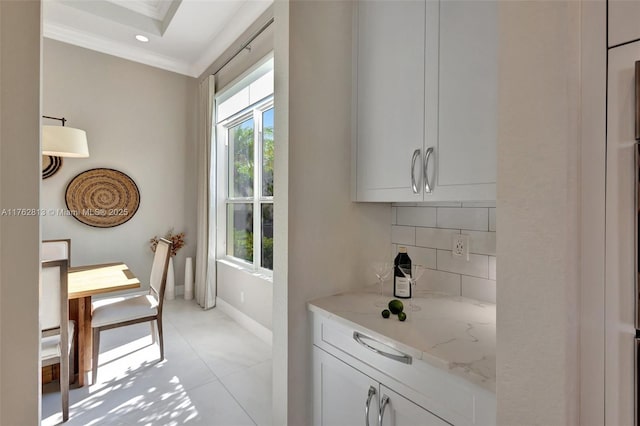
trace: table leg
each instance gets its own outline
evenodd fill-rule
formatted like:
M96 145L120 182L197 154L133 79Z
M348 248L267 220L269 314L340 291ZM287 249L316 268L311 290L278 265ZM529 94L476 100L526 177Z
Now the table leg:
M84 371L90 373L92 368L91 364L92 358L92 338L91 315L91 296L83 298L84 302L83 316L84 330L83 329L84 337L83 355L84 363Z
M77 383L79 387L85 386L86 373L91 371L92 338L91 317L91 296L75 299L69 300L69 313L70 319L76 321L77 331L77 341L74 350L74 371L77 375Z
M69 319L76 322L76 340L73 347L74 353L73 359L74 359L73 371L76 378L75 383L80 387L84 386L84 374L81 367L83 359L82 354L83 356L84 335L82 331L84 327L83 315L81 315L81 311L83 311L84 303L83 299L71 299L69 302Z

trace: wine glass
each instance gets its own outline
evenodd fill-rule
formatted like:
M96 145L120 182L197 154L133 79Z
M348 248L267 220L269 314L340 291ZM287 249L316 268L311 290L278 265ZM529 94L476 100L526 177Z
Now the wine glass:
M383 290L383 286L384 282L388 279L393 269L393 265L389 262L380 261L376 261L371 264L373 270L378 280L379 284L379 300L374 304L379 307L384 307L387 305L384 298Z
M411 266L407 265L398 265L400 271L407 279L412 287L412 296L410 300L410 311L414 312L422 310L419 306L413 303L413 299L415 298L416 286L417 282L422 276L426 270L424 266L420 264L412 264Z

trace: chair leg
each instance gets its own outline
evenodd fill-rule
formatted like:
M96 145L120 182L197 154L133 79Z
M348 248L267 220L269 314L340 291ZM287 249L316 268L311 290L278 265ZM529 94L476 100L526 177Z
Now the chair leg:
M93 328L92 355L92 384L96 384L97 380L98 358L99 352L100 336L100 332L99 328ZM83 373L81 370L80 372L82 375Z
M155 322L154 321L150 321L151 332L152 344L155 344L157 339L156 338Z
M164 349L163 332L162 321L161 317L157 317L156 321L157 321L160 352L160 361L164 360Z
M62 403L62 410L63 422L67 421L69 417L69 357L68 353L63 353L60 359L60 387ZM63 352L69 348L62 348Z
M76 344L75 329L74 327L74 331L73 335L69 336L70 341L71 343L70 347L71 347L69 354L69 383L75 383L75 366L74 368L75 360L75 355L74 355Z

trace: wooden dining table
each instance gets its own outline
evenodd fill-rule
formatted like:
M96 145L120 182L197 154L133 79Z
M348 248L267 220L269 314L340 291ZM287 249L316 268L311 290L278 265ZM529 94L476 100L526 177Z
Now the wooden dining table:
M140 280L131 272L125 263L108 263L73 267L69 268L68 275L68 285L69 315L70 319L76 321L77 327L77 343L74 350L74 370L77 374L76 382L79 387L85 386L86 373L91 371L92 345L91 302L92 296L124 290L140 288Z

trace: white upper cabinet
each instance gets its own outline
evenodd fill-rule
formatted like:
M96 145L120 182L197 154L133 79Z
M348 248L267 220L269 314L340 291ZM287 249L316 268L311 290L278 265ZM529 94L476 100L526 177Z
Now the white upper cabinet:
M434 172L436 176L434 192L425 194L425 200L495 200L496 165L498 46L497 1L485 1L441 0L440 5L439 73L438 133Z
M391 1L362 1L358 3L357 38L357 199L365 201L387 201L394 198L415 201L422 201L421 191L412 192L410 172L413 153L418 150L420 156L423 148L425 120L424 109L425 98L424 83L425 57L425 1ZM421 160L416 158L414 174L419 177L421 170Z
M357 94L356 174L356 201L433 201L494 200L496 175L497 91L497 2L465 0L419 1L358 1L357 24Z
M640 39L640 0L608 0L608 43L610 47Z

